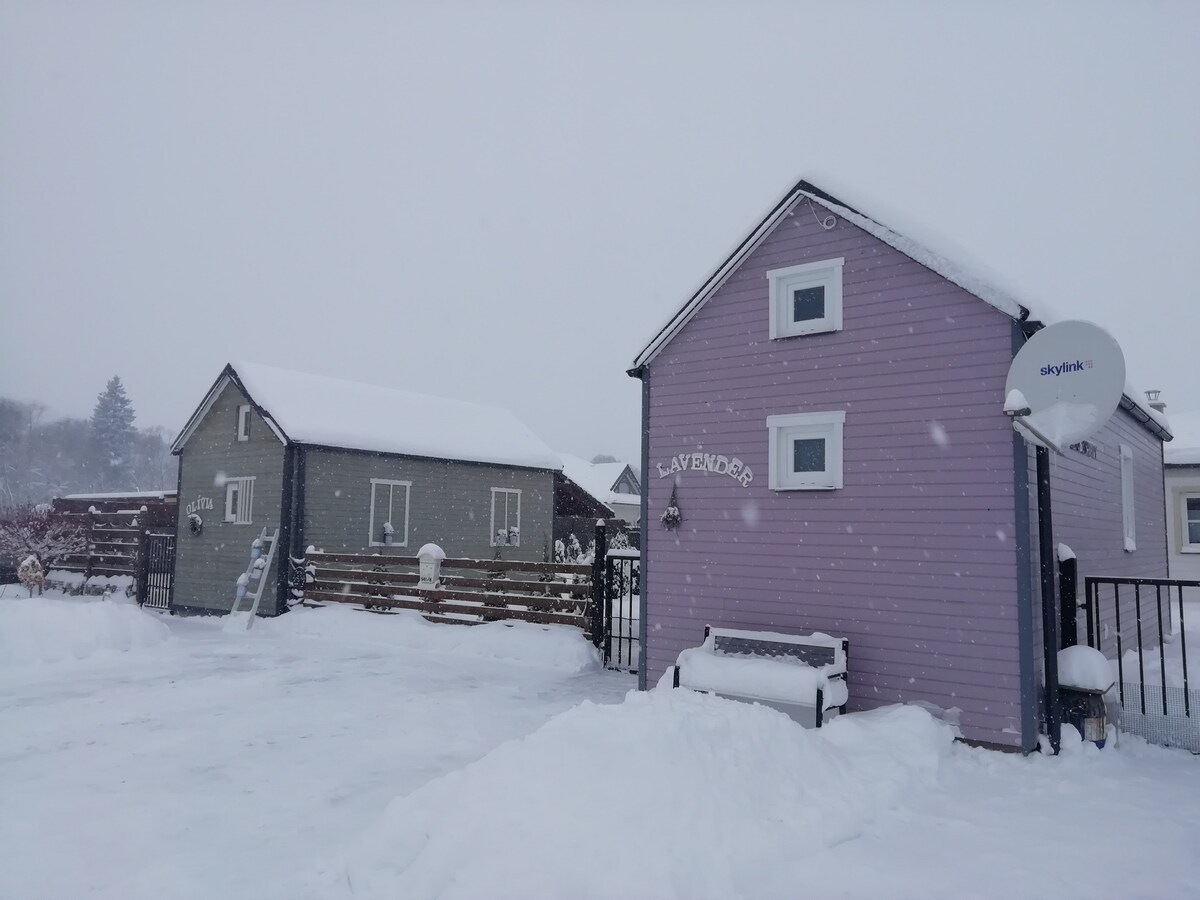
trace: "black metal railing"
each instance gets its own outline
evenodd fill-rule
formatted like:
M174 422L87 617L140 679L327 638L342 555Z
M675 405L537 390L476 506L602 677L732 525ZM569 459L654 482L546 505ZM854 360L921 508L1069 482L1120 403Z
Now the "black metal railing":
M1137 683L1139 715L1158 714L1147 703L1146 654L1158 652L1159 686L1151 685L1151 693L1159 693L1161 716L1170 716L1168 698L1180 692L1180 685L1168 685L1167 648L1178 645L1182 678L1182 713L1185 718L1191 718L1192 709L1187 656L1187 625L1185 589L1200 589L1200 581L1172 579L1104 577L1086 577L1085 582L1085 615L1088 646L1102 650L1115 648L1118 671L1117 684L1122 708L1126 707L1126 690L1125 653L1137 648ZM1108 628L1110 617L1112 622L1111 635ZM1127 646L1133 638L1134 647ZM1132 635L1125 634L1132 628Z
M168 533L159 534L146 532L144 537L137 595L139 605L157 609L169 610L172 593L176 535Z
M640 622L641 618L640 573L640 559L637 551L632 549L609 550L606 555L604 588L604 627L602 648L606 667L637 673L641 662Z

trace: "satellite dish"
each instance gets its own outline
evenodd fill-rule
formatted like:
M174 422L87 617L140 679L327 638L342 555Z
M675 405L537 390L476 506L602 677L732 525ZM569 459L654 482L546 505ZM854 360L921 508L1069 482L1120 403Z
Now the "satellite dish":
M1116 410L1124 391L1126 372L1124 356L1116 340L1101 327L1085 321L1066 321L1041 329L1027 341L1014 358L1007 377L1005 412L1013 416L1014 426L1026 438L1058 450L1089 437L1104 426Z

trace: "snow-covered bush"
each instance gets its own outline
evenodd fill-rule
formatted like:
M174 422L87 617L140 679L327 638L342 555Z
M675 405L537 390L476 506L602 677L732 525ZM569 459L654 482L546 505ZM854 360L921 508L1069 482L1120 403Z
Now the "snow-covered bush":
M29 555L20 565L18 571L18 577L20 581L29 591L29 596L33 597L35 586L40 593L45 581L45 574L41 565L35 556Z
M35 557L43 572L61 562L64 558L85 552L87 547L86 537L83 528L70 518L54 513L44 506L25 505L13 508L0 515L0 557L16 561L31 556Z
M595 551L595 542L591 540L585 551L575 534L571 534L565 543L560 540L555 540L554 551L554 562L562 564L579 564L590 565L594 559Z

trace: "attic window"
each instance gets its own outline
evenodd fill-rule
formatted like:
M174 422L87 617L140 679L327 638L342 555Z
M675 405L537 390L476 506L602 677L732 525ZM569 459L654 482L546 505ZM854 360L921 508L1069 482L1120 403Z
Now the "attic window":
M248 441L250 432L251 412L251 405L240 405L237 409L237 440L240 442Z
M778 269L770 270L766 273L769 284L770 338L777 339L809 334L840 331L842 327L842 271L845 258L837 258Z

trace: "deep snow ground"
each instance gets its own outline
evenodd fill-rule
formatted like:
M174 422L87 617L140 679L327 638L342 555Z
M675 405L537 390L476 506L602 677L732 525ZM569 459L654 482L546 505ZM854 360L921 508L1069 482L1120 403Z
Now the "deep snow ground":
M414 617L382 617L335 608L259 623L249 635L226 633L218 621L155 618L144 628L126 628L127 608L106 627L116 653L70 632L70 607L11 608L0 600L0 899L74 898L267 900L271 898L523 898L923 898L1200 898L1200 758L1124 738L1117 752L1071 745L1060 759L1017 757L952 745L946 728L913 707L847 717L818 732L806 731L770 710L682 692L625 695L633 679L587 667L587 648L567 629L432 626ZM17 633L42 636L40 654L3 654Z
M162 617L173 633L169 641L136 650L50 665L0 665L0 898L63 900L87 897L230 900L291 896L292 877L317 857L357 838L393 798L476 759L508 739L523 736L584 698L615 703L635 684L631 677L597 670L572 675L571 647L557 647L537 666L475 654L467 644L473 629L442 626L420 647L425 622L417 626L416 640L389 641L393 620L337 609L344 626L325 639L308 635L299 619L286 628L260 622L249 635L225 635L218 621Z

